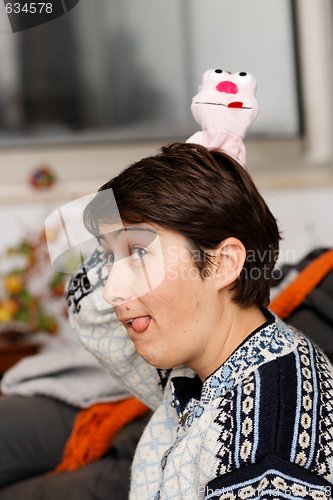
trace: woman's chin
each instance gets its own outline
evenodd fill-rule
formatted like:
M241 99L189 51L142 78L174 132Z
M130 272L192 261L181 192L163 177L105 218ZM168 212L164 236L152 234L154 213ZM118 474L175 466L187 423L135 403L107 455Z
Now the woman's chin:
M174 368L175 365L169 362L169 363L157 356L153 354L145 352L140 352L138 349L138 353L144 360L146 362L150 365L156 368L165 370Z

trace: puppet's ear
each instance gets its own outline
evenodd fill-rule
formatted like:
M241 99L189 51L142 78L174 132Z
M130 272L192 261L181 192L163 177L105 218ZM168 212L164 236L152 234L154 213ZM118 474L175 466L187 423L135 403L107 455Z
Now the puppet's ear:
M195 119L201 126L202 130L191 136L186 142L191 142L203 145L208 149L216 149L224 151L245 167L246 155L243 140L249 127L257 116L258 107L255 95L256 89L256 80L254 76L245 71L234 73L218 68L206 70L203 76L202 83L197 94L192 99L191 111Z

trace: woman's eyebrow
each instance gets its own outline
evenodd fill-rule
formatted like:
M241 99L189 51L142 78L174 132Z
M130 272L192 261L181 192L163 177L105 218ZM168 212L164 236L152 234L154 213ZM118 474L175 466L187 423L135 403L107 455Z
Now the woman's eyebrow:
M130 231L145 232L149 232L156 235L157 234L156 230L152 229L152 228L136 226L132 226L130 227L122 228L115 232L119 234L115 235L117 236L123 231Z
M113 231L108 232L110 233L104 233L96 237L98 241L102 240L106 242L107 242L107 237L114 234L116 239L122 232L132 231L141 232L148 232L156 236L157 234L156 230L152 229L153 228L134 226L129 226L131 227L121 228L120 229Z

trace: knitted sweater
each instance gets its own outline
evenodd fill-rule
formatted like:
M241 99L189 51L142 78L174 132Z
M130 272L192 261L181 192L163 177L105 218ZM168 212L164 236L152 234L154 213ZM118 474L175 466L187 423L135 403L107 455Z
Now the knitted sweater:
M132 466L130 500L243 499L324 499L331 498L331 486L333 482L333 369L323 352L300 332L288 326L266 309L267 322L247 337L221 366L202 383L190 368L180 367L169 370L156 369L143 361L137 353L123 326L118 322L112 310L97 311L93 294L81 291L82 277L72 279L68 292L71 322L84 344L114 376L121 378L130 391L155 411L138 444ZM86 269L94 291L98 288L96 270Z

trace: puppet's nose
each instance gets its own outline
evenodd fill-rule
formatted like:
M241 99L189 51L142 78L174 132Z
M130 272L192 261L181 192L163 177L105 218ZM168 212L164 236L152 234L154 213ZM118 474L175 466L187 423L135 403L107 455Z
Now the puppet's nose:
M223 82L219 82L216 86L216 89L220 92L226 93L229 94L236 94L238 93L238 89L237 85L230 81L221 81Z

